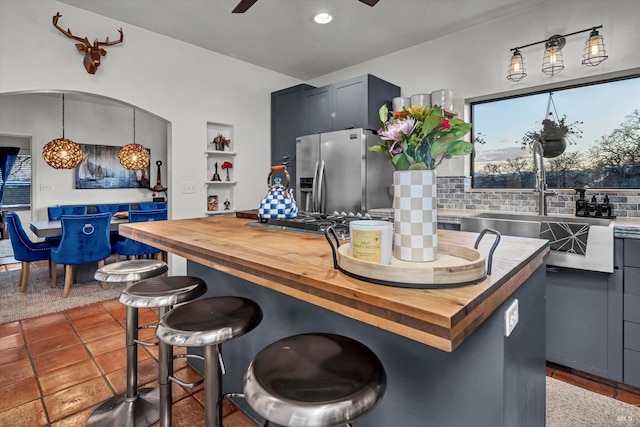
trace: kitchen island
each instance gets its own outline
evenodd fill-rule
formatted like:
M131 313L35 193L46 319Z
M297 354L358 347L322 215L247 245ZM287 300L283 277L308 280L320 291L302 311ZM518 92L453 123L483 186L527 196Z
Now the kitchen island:
M253 355L266 345L284 336L307 332L332 332L350 336L369 346L381 359L388 376L387 392L379 406L357 424L364 426L388 426L396 424L408 426L544 426L545 385L544 282L548 244L545 240L503 237L494 256L492 275L474 285L443 289L412 289L383 286L354 279L335 269L329 245L323 237L276 231L247 226L248 220L228 216L121 225L119 233L189 259L188 273L204 278L209 288L207 295L241 295L254 299L263 308L264 320L254 332L223 345L227 372L223 385L224 391L239 391L243 374ZM478 234L439 230L439 241L472 246ZM519 322L509 337L505 337L504 311L516 298L519 303ZM486 254L493 237L488 235L479 248Z

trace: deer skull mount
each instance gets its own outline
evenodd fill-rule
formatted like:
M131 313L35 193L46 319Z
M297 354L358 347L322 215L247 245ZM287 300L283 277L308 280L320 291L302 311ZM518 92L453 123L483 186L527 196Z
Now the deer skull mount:
M82 43L75 44L77 50L85 53L84 62L85 68L89 74L95 74L101 62L101 56L106 56L107 51L99 46L109 46L121 43L123 42L123 32L122 28L119 29L120 37L118 41L109 41L108 37L102 42L97 39L94 40L93 45L90 43L87 37L82 38L77 36L74 36L69 29L65 30L58 25L58 21L61 16L59 12L53 17L53 24L57 29L68 37Z

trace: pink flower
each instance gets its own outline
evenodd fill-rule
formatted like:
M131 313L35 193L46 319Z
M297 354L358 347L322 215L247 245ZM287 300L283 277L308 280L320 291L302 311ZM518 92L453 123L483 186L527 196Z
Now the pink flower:
M449 119L444 119L444 120L441 126L442 129L450 129L451 127L451 125Z
M413 118L405 118L405 119L397 121L388 125L386 130L382 129L378 131L378 135L384 140L397 141L401 139L401 135L410 135L415 128L416 124L416 120Z

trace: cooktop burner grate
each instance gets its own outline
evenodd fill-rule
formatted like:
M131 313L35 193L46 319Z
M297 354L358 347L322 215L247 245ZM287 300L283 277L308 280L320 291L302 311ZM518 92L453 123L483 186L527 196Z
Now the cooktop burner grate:
M332 226L341 240L349 239L349 222L356 220L369 220L374 218L369 214L365 214L341 213L335 212L332 214L308 213L301 213L298 217L287 219L261 219L254 223L249 223L249 225L267 228L279 229L283 231L288 231L301 232L309 234L323 235L327 227Z

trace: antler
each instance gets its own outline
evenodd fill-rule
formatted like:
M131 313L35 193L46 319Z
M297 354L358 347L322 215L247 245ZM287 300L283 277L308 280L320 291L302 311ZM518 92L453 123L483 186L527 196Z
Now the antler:
M109 41L109 37L106 38L104 42L101 42L96 39L94 42L95 47L96 46L108 46L117 44L123 42L123 32L122 27L117 31L121 34L119 40L115 41Z
M53 18L53 24L57 29L68 37L78 41L82 42L88 46L92 46L91 45L87 37L82 38L77 36L75 36L71 33L70 29L67 29L66 31L57 24L59 19L62 15L58 12L57 13ZM122 30L121 32L121 38L122 36Z
M88 46L92 46L91 45L87 37L81 38L82 37L75 36L71 33L70 29L65 30L58 25L58 19L63 16L58 12L53 18L53 25L60 31L68 37L81 42ZM109 37L106 38L104 42L101 42L97 39L94 40L94 47L103 46L108 46L117 44L123 42L123 32L122 27L117 31L121 34L119 40L115 41L109 41Z

